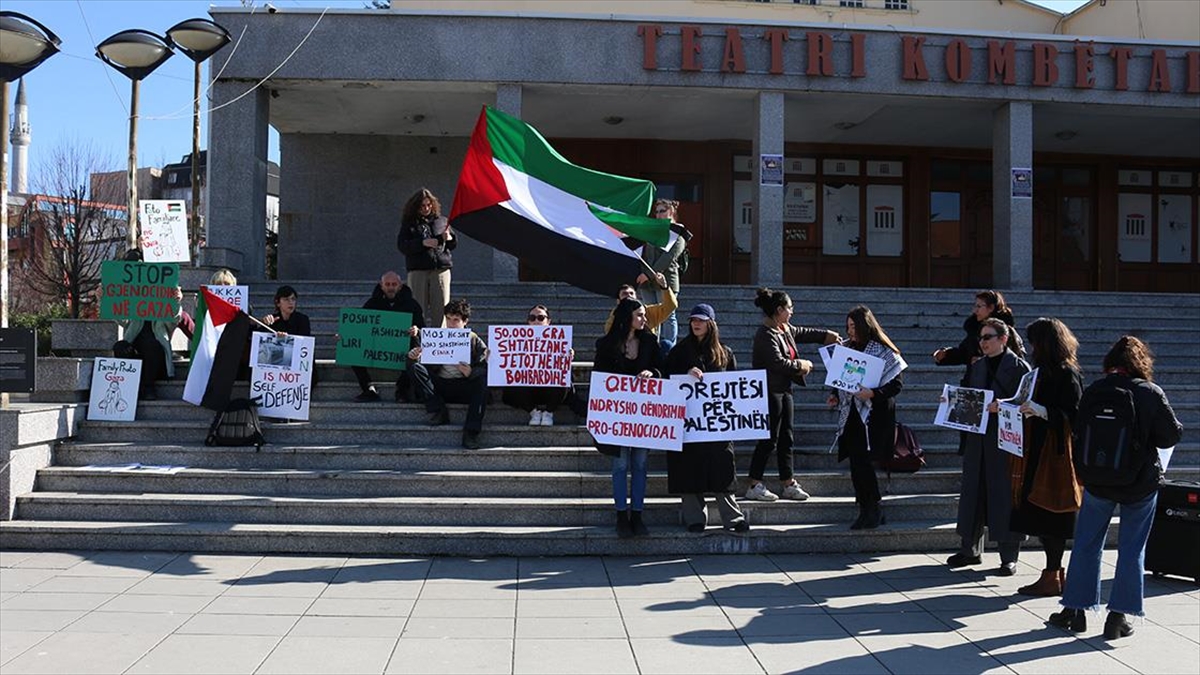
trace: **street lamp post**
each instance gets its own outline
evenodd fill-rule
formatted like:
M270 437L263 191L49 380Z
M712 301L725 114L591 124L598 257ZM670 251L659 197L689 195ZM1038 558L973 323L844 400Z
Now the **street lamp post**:
M102 61L131 79L130 127L129 140L127 213L128 218L127 249L138 248L137 203L137 187L136 176L137 166L136 145L139 89L140 81L156 69L172 55L171 47L164 38L145 30L131 29L114 34L96 46L96 54Z
M193 131L191 161L191 179L192 199L189 223L189 244L193 255L198 256L200 187L199 164L200 142L201 63L206 60L230 42L230 34L222 27L209 19L197 18L183 21L168 29L167 36L168 42L185 55L194 61ZM198 264L198 259L193 257L193 264Z

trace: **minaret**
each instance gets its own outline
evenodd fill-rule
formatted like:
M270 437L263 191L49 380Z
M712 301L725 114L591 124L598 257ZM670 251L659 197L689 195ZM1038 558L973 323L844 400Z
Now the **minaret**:
M15 194L27 194L28 180L28 150L31 140L31 129L28 116L28 109L24 86L23 77L19 82L15 108L14 122L11 131L11 143L13 147L12 158L12 170L11 191Z

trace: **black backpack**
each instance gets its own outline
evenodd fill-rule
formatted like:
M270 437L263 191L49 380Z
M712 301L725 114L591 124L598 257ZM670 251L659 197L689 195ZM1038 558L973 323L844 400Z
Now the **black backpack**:
M253 445L260 450L265 441L254 401L244 398L237 398L230 401L223 411L216 413L205 441L205 445L238 446Z
M1146 458L1138 432L1138 421L1134 390L1143 380L1109 376L1090 385L1083 393L1073 431L1074 437L1073 460L1079 480L1085 486L1116 486L1129 485L1135 481Z

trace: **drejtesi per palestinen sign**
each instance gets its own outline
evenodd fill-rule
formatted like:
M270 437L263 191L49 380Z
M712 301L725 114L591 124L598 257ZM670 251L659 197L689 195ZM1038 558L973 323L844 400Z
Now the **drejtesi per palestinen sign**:
M653 183L576 166L557 153L537 130L520 120L490 108L484 108L475 127L459 179L450 216L452 228L516 257L555 280L610 297L622 283L632 283L645 267L634 250L644 241L663 248L669 240L669 220L648 217L655 195Z

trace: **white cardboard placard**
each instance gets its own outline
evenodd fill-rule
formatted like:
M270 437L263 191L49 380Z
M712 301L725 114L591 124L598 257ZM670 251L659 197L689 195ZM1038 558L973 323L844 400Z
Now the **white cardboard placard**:
M990 414L987 409L995 394L990 390L944 385L942 400L937 411L934 423L938 426L985 435Z
M135 421L142 364L141 360L98 357L94 359L87 416L87 420L118 421Z
M425 327L421 329L421 350L420 363L426 365L450 365L471 362L470 335L471 331L466 328L458 329Z
M143 258L144 262L190 262L190 251L188 234L186 205L183 200L140 200L138 210Z
M852 393L857 393L861 387L874 388L879 386L884 368L884 360L849 348L842 345L833 345L834 349L826 362L827 373L824 385Z
M228 302L242 311L249 312L249 287L245 285L202 285L202 288L206 288L213 294Z
M252 336L251 354L252 362L252 375L250 385L250 397L257 400L259 414L265 417L300 420L309 420L315 345L313 337L288 335L280 337L270 333L254 332Z
M701 381L689 375L674 375L669 379L684 393L686 409L682 442L756 440L770 437L765 370L705 373Z
M540 326L520 325L494 326L489 327L488 343L490 350L488 361L488 385L508 387L567 387L571 385L571 351L573 326L546 325Z
M677 385L668 380L653 378L639 378L632 376L592 371L590 383L587 423L588 430L598 443L611 445L674 451L682 451L684 421L686 414L684 394Z

